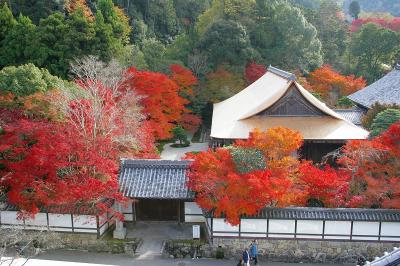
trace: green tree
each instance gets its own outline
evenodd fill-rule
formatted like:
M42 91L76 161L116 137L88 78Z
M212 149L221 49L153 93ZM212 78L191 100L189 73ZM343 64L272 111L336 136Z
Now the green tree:
M188 144L187 133L185 129L180 125L178 125L172 129L173 139L175 141L179 140L180 145L184 144Z
M374 137L378 136L380 134L384 131L388 129L392 124L400 120L400 110L394 109L387 109L379 113L373 121L371 128L371 136Z
M376 104L375 102L364 116L363 115L362 122L362 126L367 129L371 129L371 124L372 126L373 121L377 115L378 114L387 109L396 109L400 110L400 106L398 105L393 104L389 105L385 104L380 104L378 101Z
M66 77L69 62L67 58L65 58L65 52L70 48L66 46L65 36L68 34L69 30L67 23L63 14L59 13L55 13L40 21L35 34L35 41L34 46L36 47L34 57L30 61L40 67L45 67L53 74L59 76Z
M266 0L258 0L259 11L258 18L256 25L252 30L251 35L252 46L259 52L266 62L288 70L302 69L306 71L322 65L322 60L321 43L317 36L317 31L313 25L307 21L301 10L297 7L291 6L288 2L281 0L268 1Z
M63 83L63 81L57 77L53 76L45 69L41 68L41 69L32 64L26 64L18 67L12 66L3 68L0 72L0 91L5 92L5 93L10 92L17 96L25 96L30 95L36 92L44 92L50 89L60 87Z
M151 38L152 39L147 39L143 41L142 48L142 53L143 51L145 61L148 66L149 70L151 70L155 71L161 69L163 64L164 64L165 49L166 49L164 45L159 41L155 39Z
M171 42L175 36L179 34L181 28L176 13L173 0L166 0L162 1L156 0L148 0L146 1L134 1L133 6L130 12L130 17L135 19L137 23L141 19L147 26L146 38L155 38L164 44Z
M322 46L323 60L324 62L334 66L339 67L341 63L341 59L346 51L346 45L348 37L348 26L344 20L344 16L340 16L341 12L341 8L334 1L323 1L317 9L305 9L304 13L310 23L316 27L318 33L317 36L321 42Z
M214 23L212 26L208 28L199 44L199 49L207 54L210 63L215 67L223 63L231 65L241 66L245 65L247 61L256 59L258 56L255 50L251 46L250 39L244 26L234 21L221 20Z
M9 30L4 39L0 43L0 66L15 65L19 65L24 63L28 61L33 56L35 48L32 44L34 43L34 39L36 27L29 18L24 16L20 15L17 20L17 24Z
M8 3L4 3L2 7L0 9L0 41L2 41L5 37L8 32L9 31L10 31L13 26L17 23L12 13L7 4Z
M79 8L69 15L66 20L66 26L68 30L65 34L64 39L66 50L64 50L64 57L68 60L75 58L79 58L85 55L94 54L98 54L93 49L92 45L95 37L95 25L85 14L83 8Z
M122 44L125 45L129 43L129 36L131 29L129 24L128 17L124 14L123 10L113 4L112 0L97 0L97 10L102 12L103 17L105 23L111 25L113 36L117 39L121 40Z
M15 15L23 14L25 16L29 17L35 24L39 23L40 19L45 18L52 14L56 12L62 12L64 7L64 1L56 0L13 0L12 3L12 10Z
M353 0L350 4L349 8L349 12L351 16L355 19L358 19L358 16L360 12L360 5L358 1L357 0Z
M352 36L350 51L350 55L355 63L355 71L358 76L364 76L367 80L370 83L379 78L382 73L382 64L386 64L390 65L394 62L394 57L399 48L399 37L394 31L382 28L377 25L372 23L368 23L361 28L362 29Z

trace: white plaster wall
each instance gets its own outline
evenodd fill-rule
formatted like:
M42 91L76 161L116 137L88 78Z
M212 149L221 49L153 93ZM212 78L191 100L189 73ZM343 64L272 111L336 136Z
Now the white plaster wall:
M49 213L49 224L50 226L59 227L72 227L71 216L70 214L57 214Z
M213 230L216 231L221 231L238 232L239 230L239 226L233 226L228 223L223 220L225 219L219 218L214 218L213 221Z
M37 213L34 217L33 219L25 219L25 225L30 226L34 226L47 227L47 218L46 213Z
M315 238L322 239L323 227L323 221L317 220L298 220L297 223L297 238ZM315 235L301 235L304 234L319 234L319 236Z
M325 236L325 239L350 239L351 226L351 222L349 221L326 221L325 224L325 234L333 234L349 235L347 236Z
M184 202L184 208L185 214L203 214L201 208L196 204L198 203L192 202Z
M185 215L185 222L190 223L200 223L205 221L205 217L204 216L190 215Z
M295 226L295 220L272 219L271 219L269 219L269 232L268 236L270 237L279 238L294 238ZM284 234L273 234L275 233L286 233Z
M75 227L88 228L97 228L96 216L86 215L73 215L74 229ZM76 229L75 231L77 231Z
M381 240L386 241L392 241L390 240L400 241L400 222L382 222L381 229ZM384 236L399 236L394 238L386 237Z
M241 236L248 237L266 237L267 227L268 223L267 220L263 219L241 219ZM256 233L262 233L260 234L252 234L253 232ZM242 233L244 232L249 232L247 233Z
M105 223L100 229L100 235L103 235L104 233L108 228L108 223Z
M357 240L378 240L379 230L379 222L368 222L354 221L353 224L353 234L352 239ZM353 236L355 235L375 235L376 237L357 236Z
M1 223L4 224L21 225L25 224L24 223L22 219L18 219L17 216L17 212L15 211L2 211L1 214Z

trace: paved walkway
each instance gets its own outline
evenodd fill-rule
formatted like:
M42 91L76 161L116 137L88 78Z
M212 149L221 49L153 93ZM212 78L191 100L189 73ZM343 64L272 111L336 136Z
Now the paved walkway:
M192 229L191 225L183 224L179 225L175 222L147 221L145 222L141 221L134 224L136 225L130 224L127 225L127 238L141 238L143 241L141 245L138 248L137 252L139 255L137 259L140 260L145 260L157 258L161 257L164 241L171 239L192 239Z
M59 251L54 251L47 253L41 255L35 259L31 265L29 262L24 266L43 266L52 265L68 266L72 265L81 266L93 266L93 264L101 266L109 265L124 266L233 266L237 264L237 261L227 260L205 259L172 259L154 258L150 260L139 260L123 255L119 255L104 253L96 253L80 251L69 251L61 250ZM259 266L294 266L299 264L290 263L260 262ZM314 264L303 263L302 266L324 266L324 264ZM67 264L59 263L59 261L80 262L77 264ZM37 264L37 260L42 260L42 264ZM335 266L335 264L325 264L326 265ZM89 263L87 264L81 264L79 263Z
M208 148L208 143L191 143L191 145L187 147L181 148L176 148L169 146L172 144L165 144L164 149L160 155L161 159L170 160L178 160L184 157L186 153L196 151L206 151Z

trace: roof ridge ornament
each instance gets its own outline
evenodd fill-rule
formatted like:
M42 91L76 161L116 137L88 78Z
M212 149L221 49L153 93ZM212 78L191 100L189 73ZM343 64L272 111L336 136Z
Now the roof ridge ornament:
M280 69L272 66L273 65L269 65L269 68L268 66L267 71L271 72L284 78L288 80L289 81L295 81L296 79L296 75L294 74Z

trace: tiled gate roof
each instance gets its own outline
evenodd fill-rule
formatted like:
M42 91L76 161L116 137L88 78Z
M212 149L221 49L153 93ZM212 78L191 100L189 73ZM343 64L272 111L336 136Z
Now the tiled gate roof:
M119 177L120 191L127 197L137 198L166 199L194 199L194 193L189 190L186 185L187 177L186 175L190 161L185 160L181 161L167 160L139 160L123 159L121 165Z

